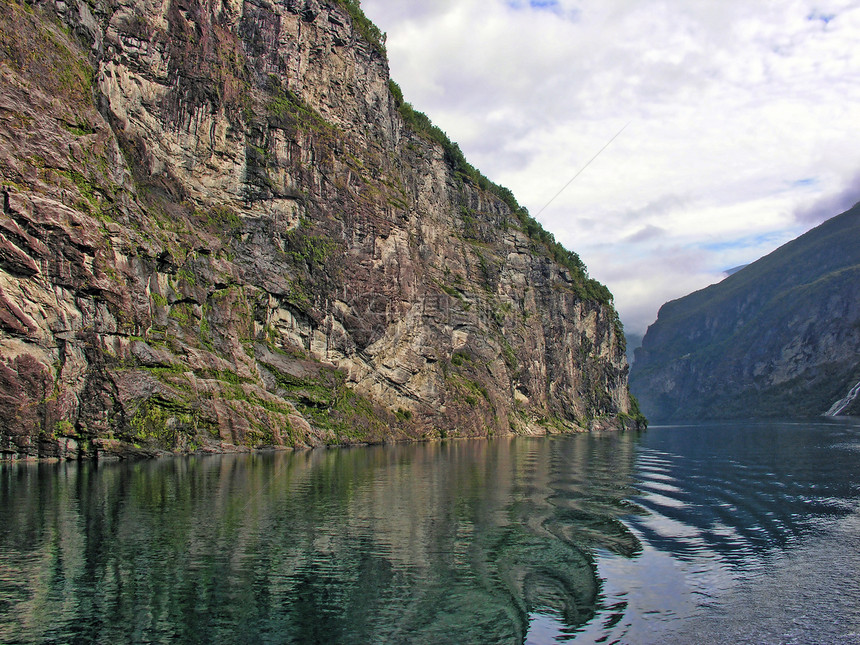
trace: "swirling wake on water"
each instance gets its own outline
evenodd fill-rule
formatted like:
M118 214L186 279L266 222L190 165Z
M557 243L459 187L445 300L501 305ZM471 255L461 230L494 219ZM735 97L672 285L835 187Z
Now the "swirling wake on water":
M654 428L641 444L636 464L636 501L647 513L624 518L644 546L636 561L601 558L599 564L607 604L624 605L625 613L608 627L598 619L583 629L585 641L640 643L860 643L860 472L860 427L849 421L840 424L808 422Z
M629 555L638 551L638 541L617 518L629 511L625 498L635 491L620 483L628 480L635 450L631 442L584 438L576 441L526 440L470 441L301 453L175 459L133 464L20 465L4 469L0 505L12 511L0 531L0 595L0 641L11 643L59 642L520 643L527 637L531 614L550 611L568 634L594 617L599 589L594 556L597 548Z
M11 643L88 642L432 643L672 642L854 642L860 624L858 478L860 430L850 423L655 428L643 434L507 439L280 454L173 459L133 464L22 464L0 468L0 507L8 512L0 529L0 641Z

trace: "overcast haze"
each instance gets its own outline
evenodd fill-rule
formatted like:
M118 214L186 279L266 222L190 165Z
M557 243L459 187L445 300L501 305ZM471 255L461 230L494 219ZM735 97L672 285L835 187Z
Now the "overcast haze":
M805 1L665 0L362 0L364 13L386 33L391 72L407 99L459 143L469 161L492 180L511 189L520 203L566 246L580 254L592 275L610 288L628 332L641 333L655 318L660 304L722 279L725 270L750 262L860 200L860 1ZM625 130L550 206L540 210L627 123Z

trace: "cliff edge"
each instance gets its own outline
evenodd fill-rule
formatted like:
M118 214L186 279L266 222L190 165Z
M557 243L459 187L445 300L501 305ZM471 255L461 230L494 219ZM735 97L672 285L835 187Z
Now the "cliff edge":
M0 448L5 457L150 454L508 434L632 425L623 334L606 288L589 279L577 255L564 251L504 190L480 177L449 140L406 103L390 79L381 37L354 2L150 0L0 0L0 166L3 209L0 232Z

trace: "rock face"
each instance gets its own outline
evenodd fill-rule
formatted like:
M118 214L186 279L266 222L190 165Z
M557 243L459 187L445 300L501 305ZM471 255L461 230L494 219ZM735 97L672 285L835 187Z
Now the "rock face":
M0 450L7 456L73 456L303 446L585 428L630 423L623 335L609 299L588 297L591 281L580 271L557 264L546 240L529 229L529 218L455 170L445 149L407 126L392 92L383 48L356 6L311 0L209 2L205 0L59 0L34 3L4 0L0 20L0 160L3 207L0 234Z
M778 417L860 413L860 398L856 397L860 375L860 204L812 230L719 283L663 306L655 323L648 330L631 369L631 388L651 420L686 420L704 418Z

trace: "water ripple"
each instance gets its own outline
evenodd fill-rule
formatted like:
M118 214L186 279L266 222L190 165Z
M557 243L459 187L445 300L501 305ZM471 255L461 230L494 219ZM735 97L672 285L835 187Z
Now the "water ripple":
M73 464L0 466L0 643L92 642L439 643L673 642L744 642L734 624L751 631L747 642L850 642L860 623L856 599L860 593L860 488L855 472L860 430L838 425L778 425L762 427L735 426L656 428L643 435L613 434L488 441L460 441L412 446L164 460L134 464Z
M851 582L844 580L845 560L834 547L834 534L848 535L859 542L856 455L860 434L851 434L852 442L834 425L773 424L651 429L639 452L634 484L639 493L633 500L649 512L624 519L644 545L637 567L621 564L614 557L603 558L598 565L605 582L608 602L623 595L629 612L608 635L590 626L585 631L589 637L633 643L826 642L857 642L860 608L855 604L845 613L845 587L857 587L856 563L847 563ZM818 613L800 612L785 633L800 635L787 639L775 632L770 615L786 615L760 600L759 594L769 594L768 599L792 597L809 585L821 592L811 604ZM647 591L647 582L660 579L662 588L659 600ZM839 628L828 617L843 616ZM756 636L757 625L768 626ZM819 632L831 635L820 639Z

